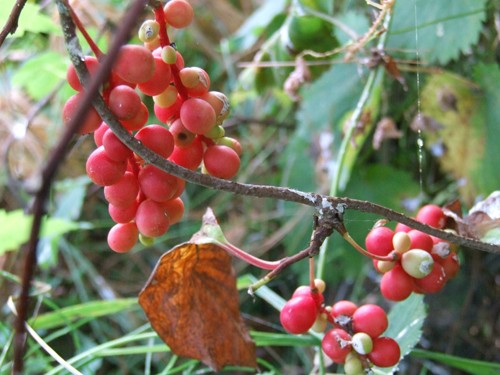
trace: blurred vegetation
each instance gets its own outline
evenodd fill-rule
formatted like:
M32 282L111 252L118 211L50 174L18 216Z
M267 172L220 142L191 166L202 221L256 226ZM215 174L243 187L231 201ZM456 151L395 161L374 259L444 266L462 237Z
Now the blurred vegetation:
M241 141L244 151L238 181L283 186L368 200L411 215L424 203L442 204L459 198L466 213L474 203L500 188L500 122L500 4L495 1L397 0L382 51L379 36L374 34L349 63L343 58L372 25L378 10L362 1L304 0L191 0L197 17L193 26L172 35L188 66L202 66L211 76L213 89L226 93L232 101L232 114L225 131ZM162 253L196 233L206 206L212 207L229 241L265 259L278 259L297 252L307 245L312 227L312 211L294 204L237 196L188 185L183 198L186 204L186 217L152 247L138 246L128 255L113 254L107 247L106 234L112 224L101 189L91 184L85 174L84 163L93 146L92 136L75 139L52 190L48 211L50 218L64 224L57 232L45 233L38 250L39 266L33 289L33 315L30 324L50 347L84 374L141 374L210 373L202 364L172 355L151 329L135 299ZM10 374L14 314L10 303L18 294L24 254L22 246L25 220L15 221L13 210L29 210L37 175L61 132L61 106L72 93L64 78L69 59L65 51L53 2L31 1L24 10L19 29L0 49L0 225L12 230L0 232L4 246L0 252L0 374ZM500 360L500 257L461 249L461 273L438 294L412 301L391 314L391 326L407 327L415 310L419 321L407 350L418 347L399 364L400 374L495 374ZM254 301L244 291L248 282L264 274L235 259L234 264L240 278L242 312L258 344L259 365L263 373L288 374L324 373L326 364L317 364L317 338L312 336L294 337L283 334L276 309L299 285L308 281L307 262L296 264L261 291ZM381 300L372 264L334 235L322 253L318 271L327 282L326 301L348 298L360 303L378 301L388 310L394 306ZM76 0L71 3L100 47L105 51L126 4L115 0L100 1ZM26 374L67 373L30 337L26 359ZM359 243L379 217L349 211L346 215L347 228ZM371 78L365 110L357 120L352 142L344 142L350 118ZM310 75L291 89L289 79L300 53ZM395 125L400 137L375 141L383 118ZM0 25L4 23L15 1L0 2ZM229 369L228 373L242 372L246 369Z

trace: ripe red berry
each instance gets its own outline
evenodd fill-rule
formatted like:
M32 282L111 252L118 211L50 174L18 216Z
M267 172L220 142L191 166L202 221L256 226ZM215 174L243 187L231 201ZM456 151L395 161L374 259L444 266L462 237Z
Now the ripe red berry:
M175 28L180 29L187 27L192 21L194 16L194 12L192 7L187 1L183 0L172 0L167 2L164 8L165 18L168 24Z
M350 343L351 337L346 331L340 328L335 328L326 332L322 340L322 348L324 352L333 362L341 364L345 362L346 356L352 351L352 347Z
M415 291L428 294L432 293L436 293L440 291L444 286L447 280L447 276L442 265L435 261L432 271L428 275L423 278L419 279L415 279L414 283L415 285Z
M178 178L150 164L142 168L138 176L139 184L142 192L147 197L157 202L165 202L173 198L177 191Z
M388 325L388 321L387 316L385 312L380 306L372 304L367 304L359 307L354 313L352 317L352 326L354 332L363 332L367 334L372 338L375 338L379 336L387 329Z
M112 220L116 223L127 223L131 221L135 218L139 202L135 201L128 206L122 207L118 207L111 204L108 205L108 212Z
M383 367L388 367L395 366L399 361L401 355L400 348L398 344L394 339L387 337L379 337L373 340L373 346L372 351L368 355L369 360L376 366Z
M185 128L195 134L204 134L211 130L216 122L216 115L214 110L208 102L198 98L190 98L183 102L180 111L180 118Z
M136 213L135 221L140 233L149 237L159 237L166 233L169 228L169 220L165 209L161 203L148 199L147 199L140 203Z
M139 184L137 178L134 174L130 172L126 172L120 179L118 182L112 185L104 187L104 195L107 201L113 205L117 207L128 207L135 201L137 196L139 192Z
M394 233L390 228L382 226L374 228L370 231L366 237L365 242L366 247L367 251L373 254L384 256L389 254L393 249L392 240Z
M108 105L112 112L116 115L118 119L123 120L129 120L137 116L141 108L141 100L139 96L136 91L132 88L126 85L119 85L112 89L109 95Z
M131 250L137 242L139 233L136 224L133 222L123 224L117 224L111 228L108 233L107 240L109 247L114 251L120 253L125 253Z
M78 110L83 99L84 94L83 92L79 92L68 99L65 104L62 111L62 118L64 124L68 124L75 116ZM97 112L94 107L90 107L87 112L81 126L78 131L78 134L84 135L90 133L94 131L100 126L102 122L101 118Z
M293 298L286 302L280 313L280 321L286 331L295 334L301 334L307 332L313 325L318 314L316 303L313 298L306 296L300 296Z
M167 158L172 154L174 147L174 138L169 129L165 127L160 125L153 124L144 127L136 133L134 137L142 143L143 145L165 158Z
M446 222L446 217L441 207L436 205L430 204L421 207L416 216L416 220L431 226L439 229L443 228Z
M417 230L412 230L408 232L408 236L410 237L411 241L411 249L421 249L426 251L430 253L432 250L434 244L433 243L432 237L427 234Z
M414 288L414 283L413 278L406 273L401 266L402 265L397 264L393 269L383 275L380 284L381 294L387 299L393 301L401 301L407 298L412 292Z
M330 314L334 320L342 316L347 317L352 317L354 313L357 309L358 308L356 304L350 301L346 300L342 300L333 304L331 310L330 309Z
M301 296L307 296L313 298L313 299L318 307L322 305L324 301L324 297L322 293L316 289L315 292L311 290L310 286L304 285L302 285L297 288L294 292L291 298L293 299L293 298Z
M115 161L109 158L106 153L103 146L101 146L92 152L89 156L86 163L86 172L90 179L97 185L104 186L113 185L119 181L126 171L127 165L126 161Z
M69 84L74 90L78 91L82 91L83 87L80 82L75 69L71 63L67 70L66 79ZM99 66L99 63L96 57L92 56L85 56L84 59L85 64L89 72L90 76L94 75L97 70Z
M202 161L203 157L203 144L200 138L196 137L190 144L184 147L179 147L176 145L173 152L169 158L169 160L179 165L192 170L196 170L200 165Z
M220 145L213 145L206 149L203 159L204 165L208 173L213 176L225 179L230 179L236 175L240 166L240 159L237 153L229 147Z
M149 80L154 76L155 64L153 56L149 50L143 46L127 44L121 47L118 58L113 69L118 76L127 82L135 84L147 82Z

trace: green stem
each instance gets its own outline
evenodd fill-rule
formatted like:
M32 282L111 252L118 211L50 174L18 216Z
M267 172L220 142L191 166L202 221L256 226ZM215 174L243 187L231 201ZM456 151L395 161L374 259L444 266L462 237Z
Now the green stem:
M339 193L340 183L344 170L347 153L355 132L356 126L371 95L374 87L374 84L377 80L379 74L383 75L384 73L383 67L378 67L370 72L366 83L364 87L355 109L350 118L349 122L349 126L341 144L338 155L339 155L337 166L332 181L330 191L330 196L337 196ZM323 278L326 267L326 253L331 237L328 237L322 244L318 258L317 267L317 278ZM377 45L377 49L384 49L388 32L385 32L381 37ZM385 30L389 30L392 12L387 12L383 23Z

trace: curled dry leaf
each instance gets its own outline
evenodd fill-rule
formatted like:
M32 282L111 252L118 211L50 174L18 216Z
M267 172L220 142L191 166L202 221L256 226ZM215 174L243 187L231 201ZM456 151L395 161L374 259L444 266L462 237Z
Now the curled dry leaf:
M190 241L177 246L165 253L160 259L146 285L139 295L139 303L145 312L153 328L174 353L180 356L199 360L217 371L228 365L256 367L255 344L251 339L240 314L235 274L232 268L230 255L216 245L212 244L202 228ZM207 217L214 221L213 213Z
M475 204L466 216L462 217L462 208L458 200L451 202L443 207L443 210L448 219L446 227L454 229L461 235L478 239L497 244L500 244L500 191L495 191L489 195L486 199Z
M299 91L303 84L311 81L311 73L304 58L302 57L297 57L295 61L295 67L294 71L290 74L284 83L284 90L290 98L294 101L299 101L301 98L299 94Z
M375 132L373 138L373 148L376 150L380 149L382 142L387 139L396 139L402 137L402 131L398 130L395 123L393 119L388 117L384 117L377 123Z

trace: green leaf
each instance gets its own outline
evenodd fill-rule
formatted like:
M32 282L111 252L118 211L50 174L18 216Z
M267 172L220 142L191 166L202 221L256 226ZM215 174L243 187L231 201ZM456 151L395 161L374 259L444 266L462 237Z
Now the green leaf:
M27 2L24 7L20 16L17 31L13 34L9 34L9 37L22 37L26 32L41 33L51 33L61 35L61 32L57 24L47 15L41 13L41 6L31 2ZM0 3L0 25L4 25L16 3L16 0L2 0Z
M497 167L493 160L500 160L500 127L498 121L500 114L500 90L494 86L495 79L500 79L499 67L480 65L475 70L476 77L485 90L477 90L477 85L457 75L447 72L440 73L430 76L422 91L421 100L422 115L434 121L435 125L424 131L425 146L431 150L439 160L442 169L456 178L464 181L460 188L461 194L466 202L472 203L478 195L487 195L498 188L500 181Z
M267 0L249 17L246 20L235 33L232 38L232 43L238 46L238 50L246 50L253 46L257 41L261 35L263 29L265 29L271 22L273 18L281 14L285 9L287 2L286 0Z
M476 360L468 359L461 357L440 353L421 350L413 350L410 356L414 357L428 359L459 369L474 375L498 375L500 372L500 364Z
M410 353L414 347L418 344L422 334L422 327L427 314L422 295L412 294L409 298L399 303L395 304L388 315L389 321L389 326L383 336L390 337L397 341L401 349L401 358ZM376 368L375 374L391 374L396 370L396 366L392 368Z
M82 319L96 318L117 313L126 310L139 307L138 303L136 298L127 298L125 299L121 299L102 301L94 301L76 305L74 305L51 312L40 315L30 320L30 323L34 329L49 329L69 324L77 320Z
M21 245L27 241L29 237L32 220L31 216L24 214L22 210L16 210L8 212L4 210L0 210L0 255L4 254L7 251L13 251L18 249L20 245ZM41 237L57 236L76 229L80 227L77 223L70 221L54 218L50 218L43 221L42 228Z
M14 73L12 80L13 84L24 88L33 99L39 100L50 93L61 81L65 79L67 64L66 60L58 53L50 51L46 51L29 59Z
M393 20L388 41L388 49L418 49L422 60L430 64L435 63L445 64L450 61L458 58L461 53L467 52L472 45L476 44L479 38L483 22L486 18L486 8L487 0L478 0L474 1L466 0L420 0L406 1L397 1L394 10Z

